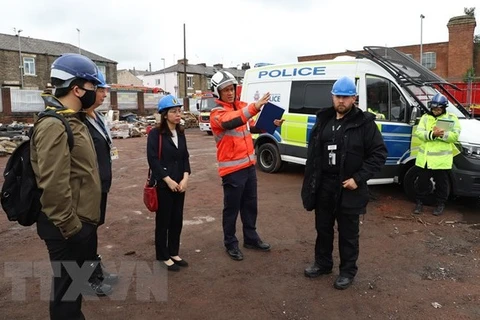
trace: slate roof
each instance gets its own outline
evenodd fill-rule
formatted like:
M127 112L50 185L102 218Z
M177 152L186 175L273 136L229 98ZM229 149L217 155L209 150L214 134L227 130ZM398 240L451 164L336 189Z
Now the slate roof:
M21 36L20 39L21 51L26 53L37 54L45 54L55 56L59 56L65 53L78 53L78 47L67 43L44 40ZM18 53L18 37L14 35L2 34L0 32L0 50L17 51ZM81 48L81 54L97 62L117 63L117 62L98 55Z
M198 74L205 75L210 77L214 75L219 69L215 67L209 66L204 66L200 64L195 65L193 64L187 64L186 69L187 74ZM152 75L166 73L170 73L174 72L183 73L184 71L184 65L180 63L176 64L167 68L156 71L145 73L145 75ZM220 70L225 70L230 72L234 77L238 77L243 78L244 76L245 70L239 70L235 68L225 68L225 67Z

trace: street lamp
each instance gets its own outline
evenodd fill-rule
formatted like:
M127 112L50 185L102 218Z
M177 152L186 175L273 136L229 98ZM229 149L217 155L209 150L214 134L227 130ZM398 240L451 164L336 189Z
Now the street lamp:
M79 54L81 54L80 39L80 29L78 28L76 28L78 35L78 46Z
M16 36L18 37L19 55L19 59L20 63L19 65L21 80L21 87L23 90L24 85L23 72L23 65L21 49L20 34L23 30L22 29L16 30L16 28L14 28L14 32L16 32Z
M420 15L421 23L420 40L420 64L423 65L423 19L426 17L422 14Z
M163 69L164 85L164 92L168 91L165 89L167 89L166 86L167 88L166 81L165 66L165 58L161 58L161 59L163 62Z

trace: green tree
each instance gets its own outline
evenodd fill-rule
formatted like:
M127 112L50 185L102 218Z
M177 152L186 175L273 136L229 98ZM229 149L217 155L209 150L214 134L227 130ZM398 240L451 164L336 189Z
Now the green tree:
M467 82L472 81L475 79L475 69L472 67L470 67L467 71L463 78L463 82Z

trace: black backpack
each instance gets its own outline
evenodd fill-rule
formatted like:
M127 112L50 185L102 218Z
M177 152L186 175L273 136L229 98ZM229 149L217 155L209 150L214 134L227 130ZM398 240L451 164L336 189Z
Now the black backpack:
M40 198L43 192L38 188L30 160L30 140L22 142L14 151L7 162L4 172L4 181L1 192L0 199L2 207L10 221L16 221L23 226L30 226L36 222L41 209ZM69 124L65 118L52 110L47 110L40 113L37 121L44 117L54 117L62 121L65 126L70 152L74 145L73 134ZM28 134L30 138L33 132L32 127Z

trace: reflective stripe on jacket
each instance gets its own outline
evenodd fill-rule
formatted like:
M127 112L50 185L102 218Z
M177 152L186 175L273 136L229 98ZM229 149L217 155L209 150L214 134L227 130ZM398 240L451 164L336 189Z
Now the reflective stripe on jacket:
M441 169L451 169L453 164L453 151L461 131L460 124L456 115L447 112L436 118L430 114L424 114L420 120L416 131L415 136L421 140L422 144L420 145L416 160L416 165L425 169L425 164L430 169L438 170ZM448 119L454 121L454 127L449 131L446 130L443 137L433 137L433 129L435 126L438 119Z
M215 138L217 149L218 170L221 177L250 166L256 164L253 142L247 123L250 119L258 113L258 111L253 104L248 105L244 102L236 101L232 104L226 103L218 99L216 100L217 106L211 111L210 118L210 123L213 134Z

